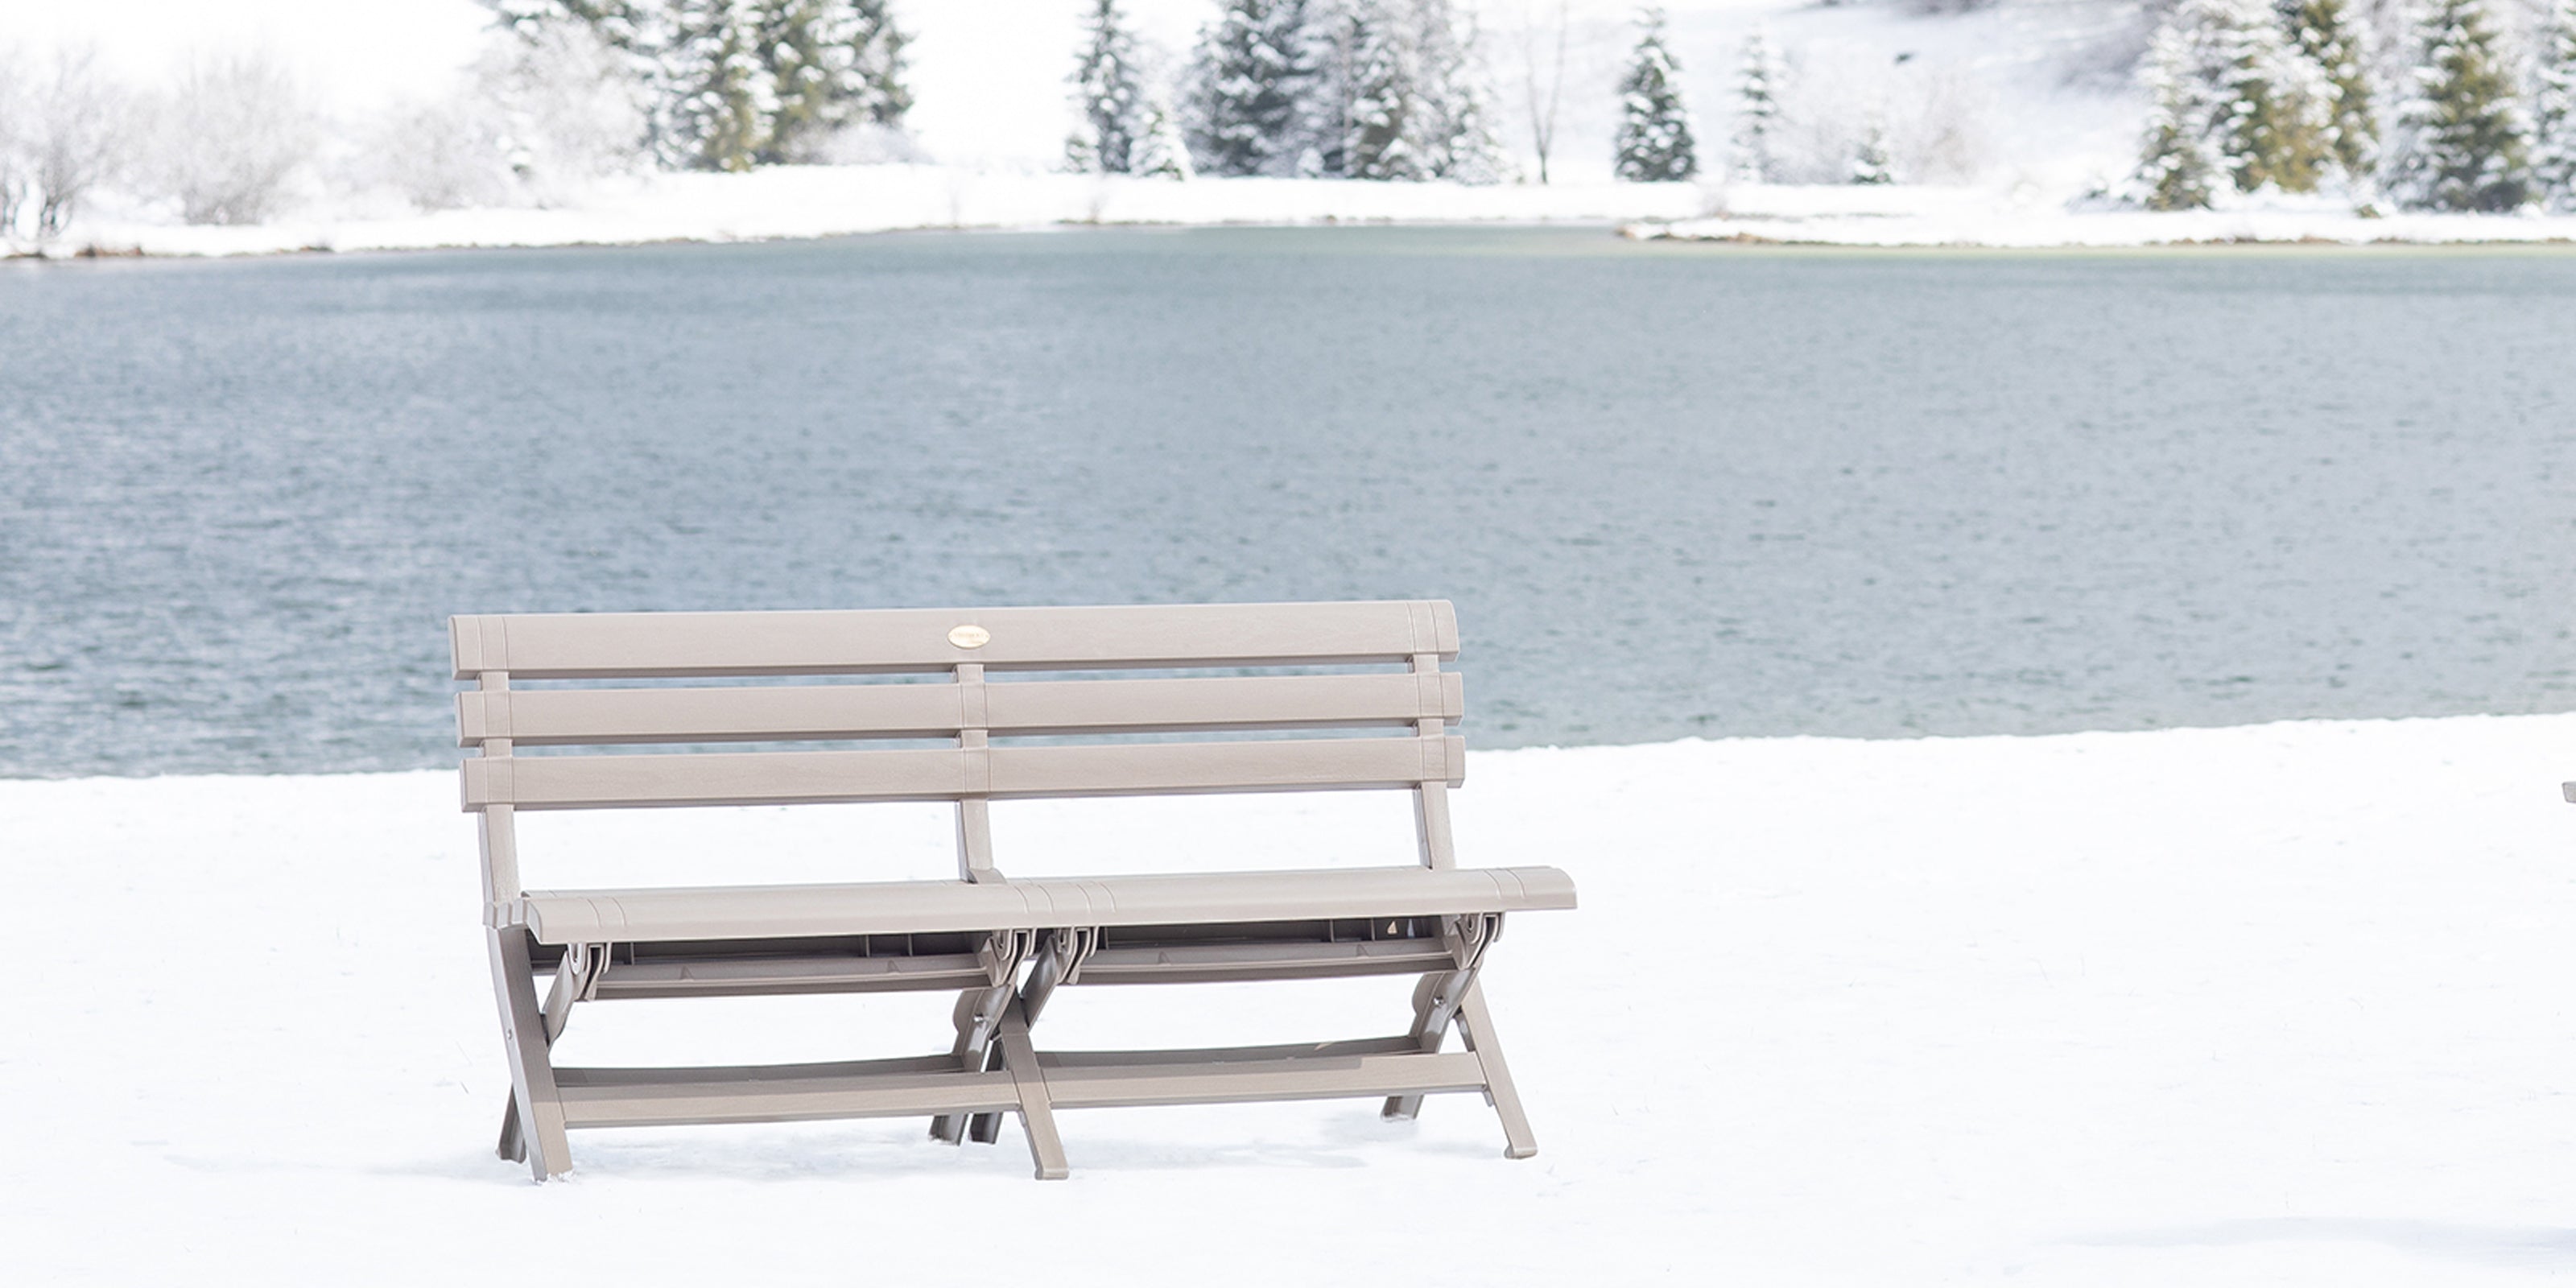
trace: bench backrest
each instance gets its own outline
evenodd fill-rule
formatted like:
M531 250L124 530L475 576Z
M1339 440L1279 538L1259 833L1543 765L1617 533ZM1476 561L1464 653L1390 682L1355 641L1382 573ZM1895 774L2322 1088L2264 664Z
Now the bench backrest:
M971 881L992 874L987 801L1017 798L1387 788L1415 791L1423 862L1447 867L1450 846L1443 788L1463 781L1463 741L1446 730L1464 714L1459 676L1438 669L1458 648L1454 610L1446 601L864 611L490 615L450 618L455 676L479 686L457 696L460 743L483 753L462 763L464 806L485 816L488 900L517 895L512 810L886 801L957 801L961 875ZM945 746L515 756L515 748L876 741L940 739ZM525 689L525 681L677 680L723 677L819 677L826 683ZM1122 678L1118 673L1364 665L1403 666L1403 671ZM1262 738L1271 730L1389 730L1363 736ZM1189 741L1077 741L1084 736L1177 732ZM828 682L828 677L909 675L937 682ZM1045 744L992 746L992 737L1041 736ZM1010 672L1047 673L1046 678L994 679Z

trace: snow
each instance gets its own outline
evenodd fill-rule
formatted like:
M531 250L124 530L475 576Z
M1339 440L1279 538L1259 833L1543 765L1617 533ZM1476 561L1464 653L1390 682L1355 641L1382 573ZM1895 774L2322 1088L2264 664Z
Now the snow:
M1739 184L1706 189L1704 200L1717 215L1674 221L1637 220L1624 230L1631 237L1873 246L2098 247L2239 242L2406 243L2576 242L2576 215L2482 215L2405 211L2366 216L2328 197L2282 198L2209 210L2165 212L2087 207L2031 187L1898 185L1845 187Z
M461 246L624 244L677 240L730 241L931 228L1015 228L1094 223L1165 224L1508 221L1521 223L1687 218L1702 210L1703 193L1689 184L1471 187L1448 183L1395 184L1329 180L1245 179L1183 181L1122 176L997 172L930 165L782 166L743 174L674 173L605 183L578 206L482 209L370 218L288 220L251 227L182 226L136 220L94 222L78 241L114 253L221 255L309 249L371 250Z
M0 782L13 852L11 1042L0 1048L10 1280L28 1284L886 1281L1029 1272L1068 1282L1330 1283L1407 1266L1509 1283L2458 1285L2564 1272L2576 1258L2566 1179L2576 1134L2567 926L2576 919L2557 784L2576 764L2576 715L1919 741L1787 739L1477 753L1455 807L1461 852L1476 864L1558 863L1582 888L1580 911L1517 917L1491 965L1491 996L1542 1146L1536 1160L1506 1162L1491 1114L1470 1097L1435 1097L1418 1124L1384 1125L1365 1101L1066 1113L1070 1182L1034 1183L1015 1121L996 1147L933 1145L917 1121L576 1132L574 1176L539 1189L489 1151L506 1082L472 905L473 841L449 774ZM1114 869L1179 862L1177 837L1222 830L1233 862L1312 864L1319 850L1401 862L1402 799L1379 794L997 807L998 851L1010 871ZM835 869L857 822L880 821L865 876L944 871L945 821L934 808L537 817L525 843L533 882L672 879L704 838L727 835L725 880L789 879ZM945 1046L943 997L601 1004L578 1011L563 1051L574 1063L838 1058ZM1059 1046L1351 1036L1401 1027L1403 980L1067 992L1040 1031Z

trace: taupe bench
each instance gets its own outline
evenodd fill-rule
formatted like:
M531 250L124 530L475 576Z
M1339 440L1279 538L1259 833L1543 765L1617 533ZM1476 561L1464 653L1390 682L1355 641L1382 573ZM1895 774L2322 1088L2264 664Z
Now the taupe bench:
M1476 979L1508 913L1574 907L1572 882L1556 868L1455 868L1445 791L1463 780L1460 679L1438 665L1458 650L1454 613L1445 601L1103 608L465 616L450 619L459 714L464 808L480 816L487 936L513 1086L499 1151L543 1179L570 1168L567 1128L924 1115L939 1139L994 1141L1001 1112L1020 1115L1041 1179L1066 1175L1056 1108L1381 1096L1387 1117L1411 1117L1426 1093L1481 1091L1497 1111L1512 1158L1536 1151ZM818 885L524 890L513 818L524 810L907 801L955 802L959 880ZM1031 798L1395 788L1415 795L1419 866L1009 880L994 864L988 802ZM576 1001L908 990L958 991L949 1050L916 1058L768 1067L568 1068L549 1056ZM1040 1052L1029 1034L1055 989L1070 985L1306 979L1379 974L1420 975L1407 1031L1391 1037L1277 1047L1119 1052ZM528 688L527 682L832 676L823 683ZM725 744L909 741L892 749L697 749ZM1453 1024L1465 1049L1441 1050ZM613 750L624 743L692 750Z

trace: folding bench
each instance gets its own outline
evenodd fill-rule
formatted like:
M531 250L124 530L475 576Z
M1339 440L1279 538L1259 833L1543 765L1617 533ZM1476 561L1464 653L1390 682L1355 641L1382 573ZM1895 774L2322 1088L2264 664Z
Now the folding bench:
M463 806L480 817L486 931L513 1088L499 1151L542 1179L570 1168L567 1128L923 1115L941 1140L996 1140L1000 1113L1019 1114L1041 1179L1066 1176L1057 1108L1382 1096L1387 1117L1411 1117L1427 1093L1481 1091L1498 1114L1512 1158L1536 1152L1477 980L1509 912L1574 907L1572 882L1556 868L1455 868L1445 791L1463 781L1463 742L1446 730L1463 713L1453 608L1437 601L1095 608L460 616L450 620L461 734ZM514 815L527 810L923 801L955 803L959 880L559 891L522 889ZM1394 788L1414 794L1419 866L1009 879L995 866L988 803L1012 799ZM915 1058L762 1067L566 1068L549 1054L576 1001L910 990L957 991L949 1049ZM1277 1047L1119 1052L1039 1051L1029 1033L1057 988L1082 985L1312 979L1417 974L1410 1024L1398 1036ZM599 686L596 681L835 676L822 683ZM725 744L898 743L894 748L771 750ZM1464 1049L1441 1049L1454 1025Z

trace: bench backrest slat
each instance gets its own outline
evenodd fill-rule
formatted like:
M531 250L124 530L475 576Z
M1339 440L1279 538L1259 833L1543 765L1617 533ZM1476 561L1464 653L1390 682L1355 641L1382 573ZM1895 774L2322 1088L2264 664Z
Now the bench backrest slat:
M985 801L1014 798L1378 788L1413 788L1424 802L1425 861L1440 866L1446 849L1440 791L1463 778L1463 744L1445 731L1464 715L1459 678L1438 668L1458 648L1454 610L1442 600L1345 603L861 611L472 616L450 619L456 673L479 684L457 698L460 742L485 752L463 765L468 809L957 800L966 876L983 870ZM894 741L938 738L950 746L892 749L698 750L710 744ZM655 680L767 676L826 677L812 682L669 686ZM577 754L585 746L670 744L661 754ZM1274 737L1272 730L1387 730L1374 736ZM1306 674L1208 675L1206 671L1305 667ZM1402 672L1313 672L1315 668L1404 665ZM1143 733L1180 733L1188 742L1108 740ZM1064 739L1059 745L998 744L1018 735ZM925 677L910 682L855 678L907 672ZM519 754L532 747L575 748L573 754ZM994 669L1043 675L987 679ZM547 686L607 679L614 687Z
M1464 741L1456 736L1240 742L1168 743L798 752L746 752L476 759L463 761L464 803L469 810L504 804L530 810L699 805L919 801L1415 787L1428 783L1458 784L1464 776Z
M935 671L970 662L994 670L1232 666L1398 662L1426 653L1453 658L1458 648L1454 613L1444 600L1339 603L721 613L645 613L461 616L450 619L456 678L471 679L485 671L506 671L516 679L852 674ZM950 632L961 625L981 628L989 639L974 648L952 642Z
M457 694L461 746L507 737L521 746L824 740L952 736L977 727L997 736L1207 730L1354 728L1459 721L1463 716L1463 689L1455 673L1268 676L1136 680L1018 681L983 686L979 713L954 684L863 684L674 689L476 691Z

